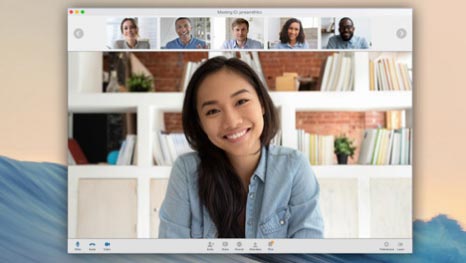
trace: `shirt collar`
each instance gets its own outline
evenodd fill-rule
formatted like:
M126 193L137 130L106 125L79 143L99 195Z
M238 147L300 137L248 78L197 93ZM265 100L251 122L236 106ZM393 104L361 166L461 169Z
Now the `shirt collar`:
M134 46L135 47L130 47L126 41L127 40L124 40L124 44L128 50L129 49L136 48L136 47L138 43L137 39L136 42Z
M241 48L237 43L236 39L232 40L235 41L233 43L233 47L236 48ZM245 43L243 48L247 48L248 44L248 37L246 40L246 43Z
M353 37L348 41L342 40L344 39L340 36L342 35L339 35L340 37L341 42L345 44L353 45L356 41L356 37L354 34Z
M193 42L194 38L191 34L190 36L190 40L185 46L179 37L177 38L178 44L182 47L186 47L188 46Z
M289 48L293 49L294 48L300 48L304 46L304 42L298 42L293 46L292 47L288 41L286 44Z
M264 182L265 182L265 178L267 165L267 152L268 152L265 146L262 146L261 152L261 156L259 162L259 163L254 173L254 176L256 176L262 180Z

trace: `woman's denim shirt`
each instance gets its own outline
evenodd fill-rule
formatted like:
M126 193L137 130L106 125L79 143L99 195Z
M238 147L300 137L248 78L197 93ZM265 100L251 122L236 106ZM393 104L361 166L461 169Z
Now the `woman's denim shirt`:
M319 204L319 185L307 159L303 154L293 149L277 146L269 146L269 148L263 147L259 163L250 180L246 209L245 234L247 238L322 238L324 226ZM197 153L189 153L179 157L174 164L170 176L166 195L161 207L160 215L159 238L217 238L217 228L211 219L208 210L201 203L198 193L198 181L197 168L200 160Z

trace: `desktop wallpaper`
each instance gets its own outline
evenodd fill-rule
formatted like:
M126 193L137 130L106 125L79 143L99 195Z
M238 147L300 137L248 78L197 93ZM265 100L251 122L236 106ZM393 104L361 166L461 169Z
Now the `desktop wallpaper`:
M67 227L66 159L67 87L67 7L186 7L186 1L180 0L162 1L138 1L115 4L109 1L29 1L2 0L0 4L0 27L1 39L0 74L1 78L0 97L0 156L4 157L0 164L0 224L3 229L0 233L0 262L55 262L60 261L81 262L120 262L161 260L175 262L183 261L234 262L257 261L261 262L284 261L361 262L466 262L466 191L466 165L462 152L465 145L466 124L463 120L466 113L464 81L464 61L466 57L466 35L462 32L464 21L463 9L466 5L454 0L378 1L318 1L300 0L282 1L238 0L227 4L216 0L192 1L190 7L334 7L375 8L392 7L413 8L414 44L414 124L415 134L413 194L414 204L414 254L410 255L213 255L68 255L66 251ZM18 168L15 160L28 161L24 167ZM59 176L51 178L43 177L50 170ZM5 168L14 172L2 174Z

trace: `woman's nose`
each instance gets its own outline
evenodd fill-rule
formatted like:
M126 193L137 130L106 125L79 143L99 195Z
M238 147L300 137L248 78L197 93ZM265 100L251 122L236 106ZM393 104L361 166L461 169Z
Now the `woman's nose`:
M233 109L226 109L225 111L224 109L224 114L223 125L225 129L233 129L238 127L242 122L242 118L238 111Z

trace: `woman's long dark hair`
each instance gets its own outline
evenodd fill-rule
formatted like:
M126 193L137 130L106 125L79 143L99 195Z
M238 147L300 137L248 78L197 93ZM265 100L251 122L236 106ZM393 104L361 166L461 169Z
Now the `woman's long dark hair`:
M184 133L191 147L198 152L200 159L200 164L198 168L198 179L199 197L216 226L219 238L245 238L245 228L238 222L244 218L247 194L247 190L228 159L226 153L211 142L202 128L197 110L197 96L198 90L205 78L223 69L227 69L241 76L253 86L264 109L264 127L260 139L261 145L267 146L278 131L279 127L278 115L271 99L267 91L257 75L249 65L236 58L215 57L203 63L193 75L188 85L183 103L182 116L182 121Z
M305 36L303 27L301 21L295 18L291 18L287 20L283 26L280 32L280 36L279 38L281 43L289 43L290 40L288 34L288 29L292 23L296 23L295 22L299 24L299 30L300 30L297 38L297 42L302 43L306 42L305 41Z

